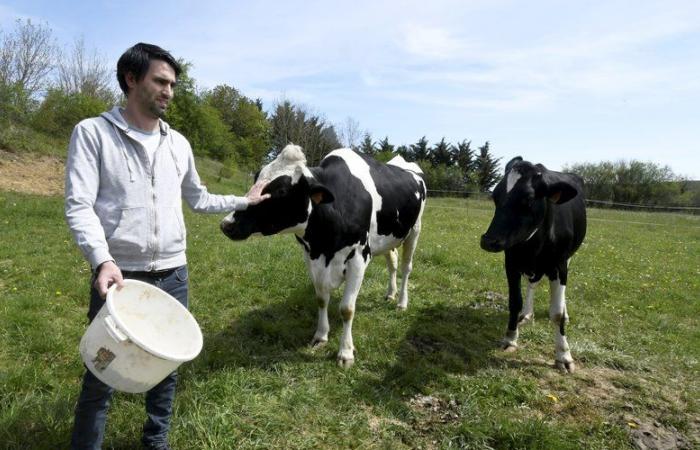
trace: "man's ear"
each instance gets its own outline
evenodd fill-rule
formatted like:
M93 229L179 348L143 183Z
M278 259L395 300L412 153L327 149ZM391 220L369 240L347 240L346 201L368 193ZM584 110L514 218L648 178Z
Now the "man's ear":
M334 201L334 197L332 193L323 185L319 183L313 183L310 187L309 195L311 199L314 204L329 203Z

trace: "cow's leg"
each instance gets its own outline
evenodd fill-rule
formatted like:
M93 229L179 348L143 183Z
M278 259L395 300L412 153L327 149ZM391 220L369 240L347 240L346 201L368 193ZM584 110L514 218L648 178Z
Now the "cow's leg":
M366 264L358 253L352 260L348 261L346 268L345 285L342 299L340 305L340 313L343 323L343 329L340 340L340 346L337 358L338 363L341 367L346 368L350 367L354 361L354 347L352 335L352 324L354 316L356 300L363 280Z
M327 343L329 330L328 311L328 306L330 298L330 289L324 286L315 286L316 296L318 303L318 316L317 329L310 346L314 347L321 346Z
M526 324L534 320L534 300L535 290L538 285L539 280L533 282L529 282L527 286L525 300L524 309L519 316L518 320L519 326Z
M403 244L402 257L402 278L399 299L397 306L398 309L403 310L407 309L408 301L408 282L409 276L412 270L412 263L413 257L417 244L421 229L421 223L420 218L409 233Z
M506 270L509 292L509 319L506 333L501 343L501 347L504 351L511 352L516 350L518 346L517 342L518 336L518 324L520 313L522 309L521 275L508 261L508 257L506 254Z
M385 255L386 259L387 267L389 274L389 281L387 293L384 299L393 301L396 299L397 287L397 279L398 257L398 249L392 249Z
M565 372L573 372L575 369L574 361L571 355L565 332L565 326L569 319L566 306L565 294L567 273L566 266L559 269L559 277L550 281L550 304L549 315L554 329L556 357L555 360L556 367Z

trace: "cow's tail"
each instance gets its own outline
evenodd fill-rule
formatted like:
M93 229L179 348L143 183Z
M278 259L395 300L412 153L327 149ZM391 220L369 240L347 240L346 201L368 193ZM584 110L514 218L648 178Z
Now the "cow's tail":
M414 162L407 162L402 156L398 155L387 162L387 164L396 166L401 168L407 170L414 172L418 174L423 174L423 172L419 165Z

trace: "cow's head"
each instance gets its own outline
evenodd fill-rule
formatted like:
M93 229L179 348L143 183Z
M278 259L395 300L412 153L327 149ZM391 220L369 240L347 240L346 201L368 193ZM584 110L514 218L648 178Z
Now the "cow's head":
M234 240L243 240L255 233L270 235L282 232L294 231L307 221L313 204L325 203L333 201L333 196L327 188L316 181L306 165L306 159L301 148L295 145L287 145L276 159L262 168L256 176L255 183L267 184L261 193L270 194L270 198L256 205L250 206L245 210L233 212L224 218L220 225L224 234Z
M492 252L497 252L508 249L519 243L529 240L539 229L542 225L550 205L564 203L577 196L577 189L567 178L560 173L549 171L541 164L534 165L524 160L520 157L515 157L506 165L505 174L494 190L492 195L495 206L495 213L486 233L481 236L481 247L485 250Z

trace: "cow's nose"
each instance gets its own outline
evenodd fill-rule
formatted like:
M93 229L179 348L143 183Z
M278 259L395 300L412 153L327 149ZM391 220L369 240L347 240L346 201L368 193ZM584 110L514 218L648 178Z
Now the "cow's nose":
M482 235L480 244L482 249L491 252L497 252L503 250L503 241L499 239L490 236L486 234Z
M228 235L228 231L231 225L235 222L231 216L226 216L220 223L220 228L223 233Z

